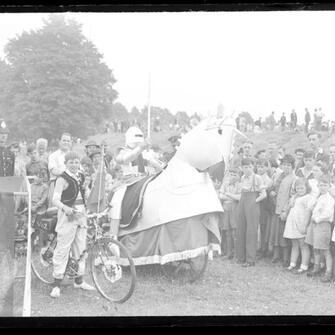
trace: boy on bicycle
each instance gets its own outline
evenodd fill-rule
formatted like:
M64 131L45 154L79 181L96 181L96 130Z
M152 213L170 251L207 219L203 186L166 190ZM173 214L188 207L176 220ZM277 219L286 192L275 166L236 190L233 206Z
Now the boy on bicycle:
M85 258L80 257L86 249L87 224L85 216L80 214L85 212L84 175L79 172L80 164L80 158L78 154L71 151L65 154L65 162L66 170L57 178L53 198L53 203L58 209L58 218L56 227L57 237L57 244L53 256L53 271L54 283L50 296L56 298L60 296L60 285L65 273L69 257L70 249L72 249L72 255L76 260L80 259L78 275L75 279L74 288L80 288L84 290L95 290L95 288L83 281L83 276L85 272Z

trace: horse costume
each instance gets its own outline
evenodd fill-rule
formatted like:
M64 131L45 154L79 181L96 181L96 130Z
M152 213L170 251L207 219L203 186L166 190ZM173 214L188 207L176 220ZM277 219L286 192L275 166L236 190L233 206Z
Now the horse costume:
M122 215L118 236L121 243L131 252L135 265L154 264L162 264L197 257L213 249L220 253L220 235L218 225L223 209L211 179L207 171L208 168L222 161L228 162L231 157L232 143L236 130L233 120L227 121L215 119L204 121L182 137L180 146L174 156L163 171L154 176L148 176L128 186L123 199L121 211ZM121 257L121 265L125 265L126 259Z

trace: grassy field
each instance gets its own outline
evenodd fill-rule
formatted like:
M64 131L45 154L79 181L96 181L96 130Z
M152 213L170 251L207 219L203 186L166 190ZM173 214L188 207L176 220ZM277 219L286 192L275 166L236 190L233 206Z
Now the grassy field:
M325 284L318 279L311 279L304 276L297 276L289 273L279 265L272 265L269 260L262 260L254 267L244 268L232 261L224 260L219 256L210 262L203 278L199 281L192 284L176 281L172 282L165 278L158 267L141 267L137 268L138 273L136 290L130 300L123 304L113 304L108 302L96 292L85 292L74 290L71 285L64 286L62 296L56 300L49 297L50 288L33 277L32 288L32 316L182 316L205 315L335 315L335 283ZM288 132L268 132L260 134L249 134L250 138L255 142L255 151L264 148L270 139L276 139L290 154L298 147L308 148L308 142L304 133ZM110 134L90 137L99 143L104 139L108 141L109 148L113 151L124 143L124 134ZM175 133L170 132L152 133L152 142L167 151L171 150L167 138ZM16 304L15 314L20 316L21 312L23 288L23 280L18 280L16 286ZM322 143L325 148L335 140L323 133ZM83 151L83 145L79 145L78 149Z
M247 315L335 315L335 283L324 284L318 279L312 279L305 276L298 276L288 272L279 265L272 265L269 260L259 261L255 267L244 268L232 261L224 260L219 256L211 261L202 279L192 284L176 281L172 282L164 277L158 267L138 267L137 286L133 295L125 304L113 304L106 301L96 292L85 292L76 290L70 285L64 286L61 297L55 300L49 296L50 288L33 277L32 288L32 316L156 316ZM22 293L23 285L22 281L17 284L16 291L18 296ZM20 316L20 298L16 303L16 314Z

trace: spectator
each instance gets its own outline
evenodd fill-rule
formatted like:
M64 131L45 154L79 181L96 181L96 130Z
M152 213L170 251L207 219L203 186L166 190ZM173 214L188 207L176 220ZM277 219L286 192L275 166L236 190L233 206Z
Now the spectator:
M286 127L286 121L287 123L285 113L283 113L280 120L281 128L282 133L285 129Z
M44 177L45 175L43 182L48 182L48 163L43 160L39 159L39 157L37 149L35 145L33 144L32 144L28 146L27 151L30 160L26 165L26 172L27 176L37 176L40 170L44 170Z
M311 117L309 112L307 108L305 108L305 133L308 133L309 129L309 124L311 120Z
M289 258L289 248L288 241L283 235L288 211L288 207L290 196L294 194L294 185L296 178L294 171L295 161L293 156L289 155L285 155L281 165L283 172L276 180L274 186L269 192L271 197L275 198L276 203L275 214L273 217L271 224L270 233L269 248L274 250L272 261L273 263L277 263L282 258L283 266L288 266Z
M241 179L241 198L239 203L237 213L238 217L236 232L236 253L238 261L243 264L244 268L255 265L257 248L257 236L260 213L259 202L263 200L266 196L265 186L263 184L262 178L253 172L254 167L251 159L244 158L241 163L243 172L243 175Z
M307 137L309 141L311 150L314 152L314 158L317 160L324 152L324 151L320 144L321 136L321 134L317 132L311 131L313 132L308 133Z
M287 269L290 271L295 270L300 252L301 254L301 263L300 268L295 272L298 274L306 273L308 269L310 258L310 252L309 245L305 241L307 230L309 224L310 218L315 202L315 198L309 194L310 188L306 179L300 177L295 184L295 195L290 200L289 208L290 208L285 227L284 234L284 238L290 239L292 242L292 247L290 263L289 267Z
M295 168L295 172L296 172L301 168L304 166L303 157L305 150L301 148L299 148L295 150L295 161L296 163Z
M24 160L20 157L19 152L20 154L20 149L19 142L13 142L8 146L9 150L13 153L15 157L14 170L14 176L26 176L26 164Z
M324 175L319 180L318 184L320 195L317 200L316 205L313 210L311 223L308 228L306 238L306 243L311 245L313 247L314 257L314 267L312 272L308 273L308 276L315 277L320 275L321 271L320 263L322 254L326 260L326 272L322 280L324 282L330 282L332 278L332 256L330 250L331 232L332 224L334 217L334 208L335 202L333 197L329 194L330 182L330 176Z
M312 170L313 170L313 166L314 166L316 162L315 160L313 151L306 151L303 155L303 167L299 168L296 173L296 176L302 178L309 180L307 179L312 179L314 178Z
M48 162L48 157L49 155L47 151L48 146L48 142L47 139L43 138L38 138L36 142L36 146L38 157L38 159L46 162L47 164Z

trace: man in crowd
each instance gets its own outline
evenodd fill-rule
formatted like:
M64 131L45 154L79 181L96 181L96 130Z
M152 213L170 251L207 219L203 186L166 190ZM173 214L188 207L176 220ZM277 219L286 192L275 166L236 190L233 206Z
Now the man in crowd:
M38 159L46 162L47 163L48 163L48 159L49 155L47 151L48 145L48 140L44 138L38 138L36 142L36 147L38 155Z
M305 133L308 133L309 128L309 124L311 120L311 117L309 112L307 108L305 108Z
M14 176L15 157L13 153L6 147L6 143L8 138L9 131L4 120L0 120L0 177Z
M303 155L304 157L305 150L301 148L297 148L295 151L295 172L304 166Z
M291 113L291 128L292 130L296 129L297 125L297 115L294 109L293 109Z
M285 113L283 113L280 120L281 128L282 133L285 129L286 127L286 118Z
M324 151L320 144L321 136L321 134L313 131L307 135L308 140L310 144L310 148L314 153L315 157L314 157L317 162L323 156L324 152Z
M23 158L24 157L20 156L20 143L15 141L11 143L8 148L14 154L15 158L15 162L14 175L17 176L26 176L26 163Z

